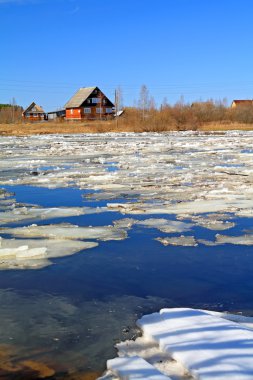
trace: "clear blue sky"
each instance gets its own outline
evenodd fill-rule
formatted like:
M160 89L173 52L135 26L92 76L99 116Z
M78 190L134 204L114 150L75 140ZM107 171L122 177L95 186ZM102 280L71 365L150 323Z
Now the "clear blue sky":
M227 97L229 103L234 98L253 98L253 0L247 0L75 0L0 0L0 103L8 103L14 96L17 103L25 107L33 101L43 106L48 111L63 105L79 87L97 85L113 100L114 88L121 85L125 105L133 105L134 100L138 100L140 86L145 83L158 106L166 96L169 103L175 103L182 94L186 102L210 98L220 99Z

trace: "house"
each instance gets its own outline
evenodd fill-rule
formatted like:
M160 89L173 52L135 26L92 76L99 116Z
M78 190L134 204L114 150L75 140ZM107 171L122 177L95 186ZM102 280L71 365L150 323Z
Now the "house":
M22 116L25 119L32 121L36 121L45 120L46 118L46 114L42 107L33 102L23 111Z
M72 120L95 119L104 119L111 118L114 113L114 105L104 94L98 87L85 87L79 89L70 100L66 103L65 107L66 111L66 120Z
M232 105L231 103L231 108L234 108L240 106L240 107L243 106L253 106L253 100L233 100Z
M60 110L48 112L47 115L47 119L50 120L56 120L58 119L63 120L65 118L66 114L65 108L64 110Z

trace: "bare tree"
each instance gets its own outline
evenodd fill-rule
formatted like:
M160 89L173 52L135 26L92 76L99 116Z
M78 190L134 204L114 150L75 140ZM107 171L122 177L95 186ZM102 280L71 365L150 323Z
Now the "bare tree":
M145 116L145 112L148 110L149 106L149 93L148 89L146 85L142 85L140 91L139 99L138 104L139 107L142 111L142 118L144 121Z
M148 104L148 109L151 110L155 110L156 108L156 104L155 100L153 96L150 96Z
M122 110L123 108L123 94L121 86L119 86L116 88L115 97L117 101L117 105L118 111ZM116 104L115 105L116 107Z
M160 108L161 110L167 108L169 106L167 97L164 97Z

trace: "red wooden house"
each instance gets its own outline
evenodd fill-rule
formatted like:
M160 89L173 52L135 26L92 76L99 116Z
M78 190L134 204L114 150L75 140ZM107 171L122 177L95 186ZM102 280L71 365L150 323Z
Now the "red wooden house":
M98 87L87 87L83 88L80 88L69 101L65 104L66 114L66 119L69 120L96 119L106 119L112 117L114 113L114 105L104 94Z
M38 121L46 119L46 114L42 107L33 102L24 110L22 114L23 118L32 121Z

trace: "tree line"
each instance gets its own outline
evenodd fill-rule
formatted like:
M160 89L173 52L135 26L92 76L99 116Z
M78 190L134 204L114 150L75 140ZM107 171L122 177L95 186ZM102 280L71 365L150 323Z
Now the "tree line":
M141 130L149 130L160 131L173 129L176 130L196 130L202 125L210 123L218 123L216 124L229 123L253 124L253 105L242 105L232 108L227 105L226 99L218 100L209 99L206 101L198 101L191 103L185 103L183 96L173 105L169 104L167 98L164 98L162 104L158 106L153 96L151 96L146 85L142 85L140 89L139 98L132 107L123 107L123 95L122 90L119 86L115 92L115 100L116 112L122 109L126 112L119 119L120 124L126 126L135 126ZM14 123L22 121L23 108L16 103L14 98L10 104L0 104L0 123Z

